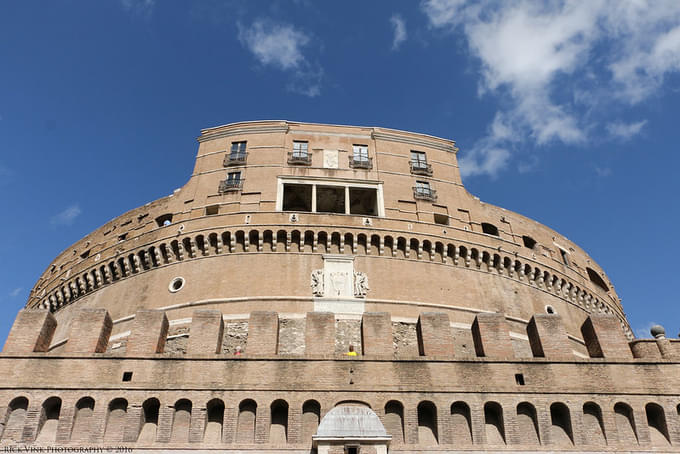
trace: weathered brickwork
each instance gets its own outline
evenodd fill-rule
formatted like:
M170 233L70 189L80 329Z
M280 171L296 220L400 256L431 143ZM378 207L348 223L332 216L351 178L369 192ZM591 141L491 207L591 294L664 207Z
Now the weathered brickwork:
M266 121L234 124L202 130L195 169L186 185L167 197L125 213L66 249L44 272L18 316L0 355L0 449L24 447L122 447L154 451L250 452L402 454L456 452L680 452L680 342L655 328L655 339L634 339L612 284L587 253L556 232L525 217L479 201L462 187L454 141L388 129Z

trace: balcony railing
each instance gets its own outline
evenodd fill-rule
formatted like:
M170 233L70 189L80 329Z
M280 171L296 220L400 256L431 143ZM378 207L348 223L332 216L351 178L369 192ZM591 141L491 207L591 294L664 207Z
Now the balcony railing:
M431 164L423 161L410 161L410 170L412 174L421 175L432 176L433 173Z
M349 156L349 164L350 168L361 169L372 169L372 158L364 157L353 156Z
M225 167L239 165L246 165L247 153L231 153L226 155L223 163Z
M435 202L437 198L436 190L431 188L421 187L412 187L413 191L413 195L415 199L424 200Z
M219 189L219 193L225 193L238 191L242 190L244 179L233 179L231 180L224 180L220 181Z
M303 153L289 152L287 161L289 165L311 165L311 155L308 153Z

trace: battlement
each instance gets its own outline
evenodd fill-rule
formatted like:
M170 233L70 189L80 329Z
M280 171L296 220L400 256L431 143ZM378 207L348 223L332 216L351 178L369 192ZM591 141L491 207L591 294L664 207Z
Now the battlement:
M2 353L15 356L24 354L41 353L60 355L79 354L102 354L118 355L121 350L112 350L108 344L113 324L106 310L78 309L71 325L68 338L57 341L49 348L58 324L48 310L23 309L16 319ZM503 313L483 313L476 316L470 330L474 348L474 357L489 359L541 358L556 361L585 360L581 355L575 355L569 347L570 342L559 315L537 314L530 320L525 334L532 356L516 354L506 319ZM361 356L411 359L418 356L448 360L458 359L454 351L454 335L447 313L422 312L415 326L415 338L411 338L411 348L400 348L395 339L390 314L365 312L360 318L360 333L353 346ZM168 336L169 324L165 312L157 310L139 310L133 318L131 331L117 340L126 337L125 356L145 356L165 353L166 342L177 337L188 338L188 347L174 352L187 357L194 356L221 355L224 342L224 320L219 310L194 310L191 320L183 320L189 327L181 336ZM281 340L279 316L276 312L252 312L249 317L243 339L242 354L248 356L274 356L285 350L287 357L295 350L304 352L303 357L331 357L337 354L336 319L333 313L309 312L303 319L304 333ZM615 315L598 314L588 316L581 328L589 357L608 361L661 360L680 361L680 339L657 338L628 341ZM472 355L465 355L460 359L470 359ZM294 348L281 342L295 344Z

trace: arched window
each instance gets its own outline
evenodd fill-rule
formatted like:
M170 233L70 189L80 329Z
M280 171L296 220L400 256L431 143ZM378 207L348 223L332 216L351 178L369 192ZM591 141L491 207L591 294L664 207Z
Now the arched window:
M302 411L302 443L310 443L314 434L315 436L320 420L320 404L315 400L308 400L303 404Z
M57 397L50 397L43 403L41 411L42 412L41 423L38 428L38 433L36 438L36 442L52 442L56 440L57 427L60 415L62 400Z
M620 443L628 445L638 444L638 440L634 418L634 414L632 408L627 404L619 402L614 407L616 426Z
M93 415L95 403L94 399L90 397L82 397L76 404L73 427L71 434L71 441L88 442L91 434L92 417Z
M28 406L28 399L24 397L18 397L13 399L9 406L8 411L9 415L2 435L2 440L12 440L17 442L21 440Z
M472 436L471 423L470 407L464 402L460 401L452 404L451 409L451 429L454 445L471 445L473 440Z
M222 438L225 407L224 402L219 399L214 399L207 403L206 410L207 412L206 425L203 443L217 444L221 442Z
M180 399L175 403L171 437L171 442L178 443L187 443L188 441L191 419L192 405L191 401L184 399Z
M570 414L568 407L565 404L557 402L559 403L554 403L550 406L551 426L551 442L556 445L569 445L573 444L573 438Z
M539 431L538 427L537 414L534 406L527 402L523 402L517 405L517 429L521 436L521 444L540 445L540 440Z
M276 400L271 405L270 410L271 414L270 427L270 432L269 443L284 444L287 442L288 428L288 403L282 400Z
M606 292L608 292L609 288L599 273L589 267L586 267L586 270L591 281L592 282Z
M110 402L108 409L108 414L104 437L104 442L123 442L123 434L125 423L125 418L127 413L128 401L122 398L116 398Z
M505 437L503 414L503 411L501 405L495 402L487 402L484 407L484 418L487 443L492 444L506 444Z
M257 405L252 399L248 399L241 402L239 406L239 412L237 424L237 431L236 440L240 443L254 443L255 423L257 409Z
M437 414L436 407L432 402L424 401L419 404L417 409L418 415L418 441L421 446L432 446L438 444L437 421Z
M534 246L535 248L537 242L532 237L524 235L522 238L524 246L530 249L534 249Z
M593 402L588 402L583 405L583 427L585 438L589 444L600 445L606 444L605 430L601 410L599 406Z
M650 435L651 442L653 446L669 446L670 440L666 420L663 408L659 405L654 403L648 403L645 407L646 414Z
M481 223L481 225L483 233L496 236L499 236L499 232L497 227L495 225L488 223Z
M160 401L156 398L149 398L142 404L142 425L137 442L152 443L156 441L160 406Z
M392 400L385 405L385 416L384 423L387 433L392 436L392 443L401 444L404 442L403 415L403 406L400 402Z

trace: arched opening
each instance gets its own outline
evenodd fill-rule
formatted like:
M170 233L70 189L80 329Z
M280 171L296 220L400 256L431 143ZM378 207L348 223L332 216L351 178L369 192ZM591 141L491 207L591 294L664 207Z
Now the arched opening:
M451 432L454 444L459 445L471 445L473 440L472 436L471 421L470 408L465 402L460 401L452 403L451 407Z
M186 399L180 399L175 403L171 437L171 442L178 443L187 443L188 441L191 420L192 402Z
M392 400L385 405L385 412L384 425L386 430L392 437L392 443L401 444L404 442L404 417L403 406L400 402Z
M585 438L589 444L602 445L606 444L605 431L600 407L596 404L592 402L586 402L583 407L583 427Z
M531 404L527 402L523 402L517 405L517 422L516 420L518 434L521 434L521 444L539 445L540 443L537 415L535 407Z
M557 402L552 404L550 407L551 427L551 442L555 445L569 445L573 444L573 437L570 414L568 407L565 404Z
M445 261L445 252L443 243L439 242L435 242L435 260L440 263Z
M486 438L488 444L506 444L505 437L503 414L503 411L501 405L495 402L487 402L484 406L484 415Z
M317 243L317 250L318 252L323 254L328 252L328 234L323 231L318 233Z
M586 270L591 281L592 282L606 292L608 292L609 288L599 273L589 267L586 267Z
M329 252L336 254L340 253L340 249L341 237L339 232L332 232L331 237L331 251Z
M409 246L411 251L411 255L408 257L411 258L417 259L418 257L418 252L419 244L420 244L418 240L414 238L411 238L409 242Z
M237 442L247 444L254 443L255 425L255 421L257 408L257 404L251 399L248 399L241 402L239 406L239 412L237 424L237 431L236 438Z
M270 427L270 433L269 442L276 444L283 444L287 443L288 427L288 404L283 400L276 400L271 405L270 410L271 414Z
M406 239L403 237L398 237L397 242L397 250L400 252L399 257L403 258L407 257L406 250Z
M619 402L614 407L615 418L616 426L620 442L624 444L638 444L638 439L635 426L633 409L629 405Z
M172 219L173 217L172 213L167 213L169 214L164 214L160 216L158 216L155 220L157 224L158 227L161 227L169 225L172 223Z
M670 442L669 434L666 420L663 408L659 405L654 403L648 403L645 407L646 416L650 434L650 439L653 446L668 446Z
M424 240L422 243L423 254L424 254L426 259L429 260L432 258L432 243L428 240Z
M395 250L394 241L393 237L389 236L385 236L384 241L384 245L385 251L388 256L394 256L396 251Z
M301 252L300 248L301 236L300 232L297 230L293 230L291 233L291 238L290 251L293 252Z
M266 252L271 252L274 250L275 246L273 238L273 232L270 230L265 230L263 233L263 251Z
M239 253L245 251L245 232L240 230L235 233L235 251L233 251Z
M104 442L123 442L123 434L128 405L127 400L120 398L116 398L109 403L108 412L104 438Z
M28 399L24 397L17 397L11 401L8 410L9 415L6 422L4 431L2 433L2 440L20 441L22 436L23 429L27 412L28 404Z
M524 235L522 238L524 246L530 249L534 249L536 245L537 242L532 237Z
M156 440L160 406L160 401L156 398L149 398L142 404L142 426L138 438L138 442L143 443L152 443Z
M279 230L277 233L276 239L277 247L277 252L286 252L287 236L286 232L283 230Z
M255 230L251 230L249 233L249 250L250 252L254 252L259 251L259 231Z
M354 253L353 249L354 247L353 240L354 242L354 237L352 233L346 233L344 236L344 252L347 254L352 254Z
M377 235L372 235L370 240L371 254L372 255L379 255L380 253L380 237Z
M95 402L93 398L89 397L83 397L76 403L73 427L71 433L71 441L79 441L83 442L88 441L91 434L91 426L93 421L93 417Z
M313 252L314 248L314 232L307 230L309 231L305 231L304 236L304 252L310 253Z
M195 252L193 247L192 246L191 239L189 238L184 238L181 243L185 252L186 256L190 258L194 258L195 256Z
M436 407L432 402L424 401L419 404L417 409L418 417L418 441L421 446L432 446L438 444L437 421L437 416Z
M206 417L206 424L203 443L216 444L221 442L222 438L225 406L223 401L219 399L214 399L209 401L206 407L207 416Z
M357 235L357 251L354 252L357 254L367 255L367 238L365 234L361 233Z
M198 235L195 240L196 242L196 247L198 248L199 254L197 255L205 255L209 254L209 251L207 242L204 235Z
M149 263L151 267L156 267L160 266L159 259L158 261L159 255L159 254L156 247L155 246L151 246L148 251Z
M302 411L302 443L310 443L314 434L315 436L320 420L320 404L314 400L308 400L303 404Z
M499 232L497 227L495 225L488 223L481 223L481 225L483 233L496 236L499 236Z

